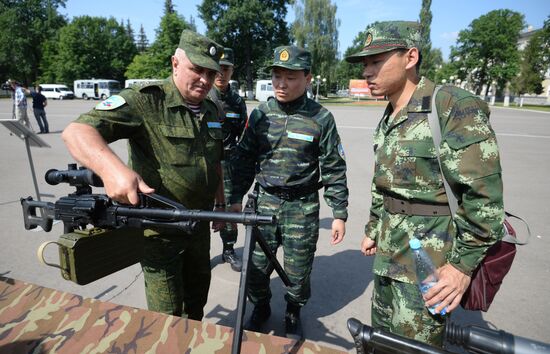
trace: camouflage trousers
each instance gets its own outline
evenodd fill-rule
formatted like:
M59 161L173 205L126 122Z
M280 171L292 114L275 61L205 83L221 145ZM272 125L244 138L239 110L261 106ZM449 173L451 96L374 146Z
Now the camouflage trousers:
M289 201L283 200L260 189L258 200L258 213L266 215L275 215L277 219L277 225L263 225L258 228L274 254L282 244L284 255L283 267L293 286L288 288L285 297L286 301L300 306L305 305L311 294L310 278L319 232L319 198L318 193L313 193L305 197ZM258 244L256 244L252 255L248 281L248 297L253 304L269 303L272 296L270 288L270 276L274 268Z
M402 282L386 277L374 274L374 285L371 314L373 327L382 329L386 331L407 337L436 346L442 347L444 336L445 322L446 318L438 315L431 315L425 306L423 298L417 285Z
M210 240L209 223L202 222L197 231L190 235L183 234L177 235L162 235L145 237L144 256L141 262L145 280L145 291L149 310L196 320L201 320L203 316L203 309L206 303L211 279L210 256Z
M224 246L224 250L229 245L233 245L236 243L238 232L237 228L234 228L231 223L227 223L224 229L220 230L220 236L222 240ZM229 161L222 160L222 164L224 180L224 187L225 201L229 200L229 189L231 182L231 172L230 165Z

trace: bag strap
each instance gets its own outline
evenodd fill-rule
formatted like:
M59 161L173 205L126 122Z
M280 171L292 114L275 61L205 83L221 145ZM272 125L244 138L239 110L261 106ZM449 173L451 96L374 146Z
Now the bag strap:
M528 224L525 220L520 217L505 211L505 213L506 217L510 218L514 218L520 220L525 225L527 232L527 239L523 242L519 241L517 237L512 236L506 232L504 236L503 235L502 241L515 244L518 245L524 245L528 244L531 236L531 232Z
M440 152L439 147L441 143L441 129L439 117L437 113L436 100L436 96L442 86L436 86L433 92L431 110L428 114L428 120L430 127L437 157L443 181L446 194L448 199L449 207L451 211L451 218L453 218L458 208L458 200L447 181L441 165ZM515 218L521 221L525 224L528 234L527 238L524 242L520 242L517 238L510 235L506 232L502 239L502 241L519 245L524 245L528 243L531 235L529 227L526 221L522 219L522 218L505 211L505 215L508 217Z
M437 113L436 100L436 96L442 86L436 86L433 93L432 98L431 112L428 115L428 120L430 127L435 148L437 159L439 164L444 185L448 200L448 202L451 212L451 217L453 217L456 212L458 208L458 201L456 197L446 179L442 168L440 156L440 152L439 147L441 143L441 128L439 118Z

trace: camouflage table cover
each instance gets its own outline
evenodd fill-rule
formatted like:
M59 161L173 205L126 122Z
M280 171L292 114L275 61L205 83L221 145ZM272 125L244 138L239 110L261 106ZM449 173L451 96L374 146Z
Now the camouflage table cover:
M233 329L205 322L201 322L96 300L8 278L0 277L0 353L129 353L231 353ZM320 346L308 341L299 342L286 338L244 331L241 353L282 353L311 354L316 353L339 354L344 352Z

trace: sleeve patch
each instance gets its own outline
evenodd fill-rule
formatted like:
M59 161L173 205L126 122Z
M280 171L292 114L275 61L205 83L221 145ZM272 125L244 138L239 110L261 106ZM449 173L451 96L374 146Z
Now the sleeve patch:
M104 110L104 111L116 109L116 108L120 107L126 103L125 99L121 96L117 95L112 95L114 96L111 96L105 100L97 104L95 107L96 110Z
M342 159L345 160L345 154L344 149L342 144L340 144L342 143L338 144L338 152Z

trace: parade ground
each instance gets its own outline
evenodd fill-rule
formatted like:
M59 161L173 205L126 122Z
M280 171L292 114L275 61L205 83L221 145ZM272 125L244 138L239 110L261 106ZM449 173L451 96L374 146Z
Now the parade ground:
M550 146L550 113L493 107L491 121L499 142L504 183L505 210L524 218L529 224L532 235L527 246L519 246L514 264L488 312L484 313L457 310L451 317L453 322L504 330L511 334L550 343L550 223ZM384 108L380 105L326 105L334 114L346 155L348 184L350 190L349 215L344 242L334 246L330 245L331 212L322 200L320 235L312 275L312 297L301 313L306 339L337 349L353 351L353 341L346 327L347 318L354 317L370 325L370 300L372 289L372 258L363 256L359 249L369 212L371 183L374 165L372 135ZM38 261L36 254L38 248L44 241L55 240L63 233L62 223L55 224L51 232L24 230L20 197L36 196L25 142L0 125L0 231L0 275L102 301L146 309L143 275L138 264L84 286L79 286L62 278L59 269L45 266ZM30 149L42 200L51 202L73 191L68 185L50 186L43 180L48 169L66 169L68 164L74 162L61 140L61 133L68 123L93 107L98 101L69 100L59 101L49 100L46 110L51 133L38 136L51 147ZM222 243L218 234L211 234L212 281L204 321L230 327L234 325L240 276L221 260ZM272 314L266 327L275 335L283 336L285 303L283 284L274 271L271 284L273 293ZM12 114L11 99L0 99L0 119L10 119ZM110 146L125 161L127 156L126 143L120 140ZM47 261L58 263L58 255L55 245L50 245L45 252ZM236 250L240 256L244 243L244 228L240 227ZM520 240L528 235L520 223L515 223ZM29 117L34 128L39 130L30 108ZM249 114L258 103L248 103ZM253 306L249 304L246 319Z

